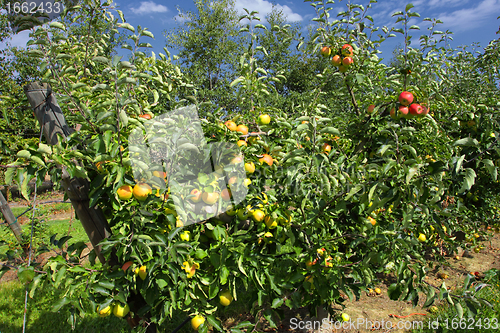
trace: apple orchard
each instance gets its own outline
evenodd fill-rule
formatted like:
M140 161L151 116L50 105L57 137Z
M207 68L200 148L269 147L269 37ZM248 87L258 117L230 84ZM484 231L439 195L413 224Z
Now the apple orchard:
M438 30L439 19L421 19L411 4L394 14L395 28L376 28L367 8L352 4L334 20L321 1L309 1L317 10L317 26L307 41L297 39L297 51L309 55L320 70L309 72L303 68L288 77L277 69L260 67L273 51L258 44L257 34L265 33L284 40L292 39L289 25L259 25L255 11L243 16L241 34L248 37L239 64L238 75L226 88L237 100L238 109L229 109L202 96L193 80L165 54L145 55L152 33L111 15L110 4L88 0L62 16L64 20L36 28L31 36L32 54L54 92L70 126L81 124L81 129L52 147L42 144L25 148L13 164L30 166L10 169L7 179L13 182L49 174L56 180L63 165L73 177L86 178L90 184L90 205L101 208L112 232L101 244L105 263L100 263L92 250L89 265L79 265L84 244L70 244L63 254L51 258L30 283L31 295L48 283L68 291L54 307L72 306L79 315L121 316L139 331L153 324L160 330L173 316L190 317L193 330L222 331L221 312L242 300L255 321L240 323L227 331L252 330L262 316L270 327L279 325L284 308L308 308L314 316L318 307L328 309L373 287L381 273L395 277L388 297L418 303L424 293L426 307L444 298L460 313L471 313L478 303L449 295L446 287L435 288L425 282L427 260L457 253L458 248L475 249L473 236L498 227L499 97L499 41L494 41L478 54L443 47L446 34ZM139 180L134 177L131 159L142 152L132 151L128 141L132 131L142 130L161 116L167 118L171 110L195 105L207 143L236 146L227 160L195 173L193 165L207 156L188 148L183 169L149 168ZM106 33L76 37L69 33L73 16L78 14L129 33L130 60L105 55L103 47L111 43ZM376 49L389 38L400 39L405 48L391 66L382 63ZM214 211L226 204L222 214L188 225L184 219L189 206ZM308 87L291 103L282 103L279 86L293 80ZM182 177L191 179L185 194L174 199L169 190L169 178ZM415 19L431 22L427 33L408 23ZM243 202L231 205L234 189L246 192ZM232 174L236 166L244 170L243 176ZM85 297L75 295L84 288Z

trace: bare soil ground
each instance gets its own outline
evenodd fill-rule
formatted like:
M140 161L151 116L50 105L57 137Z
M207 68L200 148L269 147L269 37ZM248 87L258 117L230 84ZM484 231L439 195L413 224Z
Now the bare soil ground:
M397 329L398 321L402 322L399 327L410 327L410 321L423 321L429 313L422 307L425 302L425 295L421 293L418 307L413 308L411 302L396 301L390 300L387 294L388 288L393 281L391 276L379 276L381 281L376 287L381 289L381 295L362 293L360 299L352 302L348 300L344 303L346 307L342 310L340 306L334 308L340 312L347 313L353 322L360 322L361 324L355 328L345 329L322 329L321 333L362 332L408 332L404 329ZM428 283L439 288L444 281L450 291L462 287L464 279L468 273L477 272L482 273L493 268L500 269L500 234L491 232L491 241L483 241L484 248L478 253L469 253L472 257L463 257L464 251L460 250L458 254L458 260L453 257L446 258L445 262L441 265L435 262L426 279ZM290 328L290 317L284 320L282 327L274 332L289 332L298 330ZM416 313L424 315L414 315L404 318L395 317L392 315L405 316ZM390 329L384 325L389 321L395 326ZM312 320L308 317L302 317L304 321ZM444 280L442 272L448 275ZM315 330L303 330L311 333ZM382 323L384 327L377 328Z

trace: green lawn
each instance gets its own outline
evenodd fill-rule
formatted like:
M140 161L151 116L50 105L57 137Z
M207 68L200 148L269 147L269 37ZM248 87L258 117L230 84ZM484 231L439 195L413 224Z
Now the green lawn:
M27 328L26 332L41 333L45 332L50 333L62 333L73 332L71 326L68 322L70 311L70 307L64 307L58 312L51 312L52 304L61 296L59 291L49 288L38 289L32 300L28 296ZM22 332L25 292L25 288L18 280L0 283L0 332ZM74 332L79 332L83 333L96 332L119 333L131 331L128 325L125 321L113 316L101 318L96 314L78 320Z
M35 224L34 235L34 242L35 246L43 244L48 245L50 242L50 238L53 234L57 234L58 239L64 236L68 235L68 231L70 226L70 218L60 219L51 217L52 213L57 210L69 209L69 204L60 203L52 207L41 207L39 212L37 212L39 223ZM88 237L84 229L79 220L73 218L69 235L74 238L69 242L75 242L79 241L88 242ZM9 227L4 224L0 226L0 239L12 244L13 247L17 242ZM26 223L21 226L23 233L29 238L31 230L31 223ZM26 207L14 207L12 210L14 215L17 216L27 210ZM30 211L24 215L31 220L32 212Z

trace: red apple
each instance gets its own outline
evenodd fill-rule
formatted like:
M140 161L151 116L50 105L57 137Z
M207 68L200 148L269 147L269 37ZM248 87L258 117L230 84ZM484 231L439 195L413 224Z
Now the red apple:
M333 65L338 66L342 65L342 60L339 55L335 55L332 59L331 61Z
M345 56L352 56L353 54L353 49L351 45L349 44L344 44L341 49L342 49L342 54Z
M401 116L407 118L409 114L409 110L407 106L401 105L400 105L398 109L398 113L400 118Z
M152 119L152 116L149 114L142 114L138 116L144 119L148 120Z
M424 103L423 105L421 105L423 109L423 111L421 115L421 117L424 117L429 113L430 109L431 108L427 107Z
M346 67L350 67L353 63L353 59L350 57L345 57L344 59L343 57L342 64Z
M391 118L395 120L399 118L399 117L395 109L396 108L392 108L390 111L390 114Z
M375 105L371 104L373 105L369 105L367 110L368 114L372 114L375 108Z
M423 107L421 105L414 103L409 106L409 113L413 116L417 117L421 117L424 111Z
M327 57L330 55L331 51L331 50L328 46L324 46L324 48L323 46L320 52L322 56Z
M412 93L411 92L403 91L399 96L398 100L402 105L406 106L410 105L413 101L414 98Z

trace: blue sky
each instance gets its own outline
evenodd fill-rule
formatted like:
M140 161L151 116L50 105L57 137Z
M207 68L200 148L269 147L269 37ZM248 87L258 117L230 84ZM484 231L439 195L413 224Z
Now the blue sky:
M403 10L410 1L415 7L411 10L419 13L422 17L412 19L411 23L420 26L421 31L414 31L414 46L418 47L418 36L427 33L427 28L431 24L422 21L424 17L437 18L444 22L437 29L443 31L449 30L454 33L451 45L455 47L462 45L469 45L474 42L479 42L483 49L491 40L500 38L500 34L495 34L499 28L500 22L497 18L500 14L500 0L416 0L412 1L398 0L381 0L373 4L370 13L376 26L394 26L395 18L390 15L396 11ZM165 45L165 38L162 31L173 29L180 24L178 8L192 11L195 7L192 0L180 1L151 0L143 1L119 0L114 3L123 11L127 22L135 26L140 25L149 29L155 36L155 40L144 38L144 42L148 42L153 45L153 51L157 53L162 52ZM278 0L273 2L266 0L235 0L237 9L242 12L244 8L258 11L261 18L271 11L274 3L286 14L290 21L300 22L303 27L304 35L307 31L307 26L316 24L311 20L315 17L315 10L310 4L302 1ZM398 37L390 39L383 44L380 57L387 59L391 58L393 48L399 43L403 43L403 36L398 34ZM24 46L28 39L28 32L23 32L13 37L10 43L14 46ZM330 13L332 17L346 8L347 1L337 1L332 7L334 8ZM350 1L367 7L369 0ZM5 47L5 44L0 44L0 48ZM124 54L129 51L124 51L119 54Z

